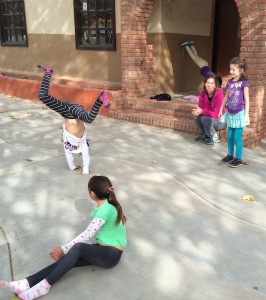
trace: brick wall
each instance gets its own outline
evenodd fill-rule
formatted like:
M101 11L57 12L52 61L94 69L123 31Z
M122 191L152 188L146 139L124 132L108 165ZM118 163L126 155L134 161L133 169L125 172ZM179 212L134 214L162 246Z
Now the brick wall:
M254 138L250 141L250 145L256 146L263 137L266 136L266 121L265 117L266 113L265 97L266 53L266 4L265 0L251 0L247 1L241 0L236 1L241 20L241 57L245 58L248 64L248 68L249 82L251 86L250 91L250 113L251 123L250 127L254 129L255 133Z
M152 45L147 45L147 28L149 17L154 7L156 0L134 0L132 1L121 1L121 47L122 69L122 86L126 93L126 97L141 97L150 94L154 94L155 87L154 84L155 73L154 68L154 51Z
M238 10L234 0L215 0L213 39L214 40L213 59L213 71L217 73L221 76L225 76L228 75L229 65L229 61L234 57L239 56L240 50L240 38L238 33L240 20Z
M132 99L135 97L143 97L154 93L155 88L154 57L153 45L147 45L147 28L149 17L157 0L125 0L121 2L121 41L122 73L122 85L125 95L125 99ZM240 56L246 58L248 65L248 71L250 86L250 106L251 128L253 133L246 142L246 145L252 147L258 145L260 140L266 136L266 101L265 97L266 69L266 0L235 0L240 18L241 26L241 41Z

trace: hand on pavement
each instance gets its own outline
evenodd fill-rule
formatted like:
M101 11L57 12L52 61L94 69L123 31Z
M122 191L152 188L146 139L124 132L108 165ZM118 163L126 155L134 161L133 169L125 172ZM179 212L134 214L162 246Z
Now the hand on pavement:
M50 252L50 256L53 260L57 261L58 260L62 257L64 256L64 254L62 248L59 246L57 247Z

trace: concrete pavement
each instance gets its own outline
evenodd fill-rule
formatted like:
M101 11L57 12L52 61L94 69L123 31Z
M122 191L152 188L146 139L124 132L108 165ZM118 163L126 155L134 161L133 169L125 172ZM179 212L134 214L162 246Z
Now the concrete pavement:
M90 141L91 171L90 175L83 175L78 171L71 172L67 168L61 141L63 118L40 103L0 95L0 122L1 126L0 143L1 154L0 179L1 206L0 219L0 279L12 280L24 278L28 275L51 263L49 250L70 240L88 226L90 210L94 208L87 195L87 183L90 176L104 174L111 179L128 220L128 245L118 266L109 270L91 267L72 270L56 284L44 299L100 299L137 300L172 299L205 300L266 299L266 276L264 271L266 244L266 211L265 180L266 166L265 149L250 150L244 148L244 158L249 164L235 170L225 165L218 165L219 160L228 152L225 141L213 147L194 142L194 135L98 116L92 124L86 125ZM12 294L5 290L0 289L0 300L9 300ZM245 194L254 194L256 201L239 200Z

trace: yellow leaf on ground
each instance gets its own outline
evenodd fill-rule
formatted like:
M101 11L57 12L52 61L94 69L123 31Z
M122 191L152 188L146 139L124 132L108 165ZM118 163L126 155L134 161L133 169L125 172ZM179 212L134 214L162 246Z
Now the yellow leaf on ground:
M157 164L158 163L157 160L152 160L152 164Z
M11 115L10 117L15 120L19 120L21 118L19 116Z
M243 200L252 201L256 201L255 197L253 195L249 194L243 196L239 199Z

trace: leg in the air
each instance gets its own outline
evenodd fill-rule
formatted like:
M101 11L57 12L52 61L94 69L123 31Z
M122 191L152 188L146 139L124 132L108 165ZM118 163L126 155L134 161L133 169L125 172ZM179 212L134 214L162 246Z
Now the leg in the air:
M198 67L201 68L205 66L208 66L208 62L200 57L191 50L190 47L185 47L186 50L191 58Z
M86 123L92 123L98 114L99 111L102 105L104 105L106 109L107 108L110 106L110 101L105 91L102 91L99 95L94 104L90 112L87 112L81 105L77 104L70 104L70 112L77 118L81 120Z
M65 118L70 119L79 119L87 123L92 123L96 117L102 105L106 108L110 107L110 101L106 92L102 91L99 95L92 108L90 112L87 112L83 106L79 104L63 102L53 96L49 95L49 88L52 74L53 70L49 68L42 65L37 66L42 69L45 73L42 81L38 96L40 100L50 108L60 114Z
M43 77L38 96L41 101L51 109L62 115L65 118L74 119L74 117L70 112L69 108L69 104L61 101L53 96L49 95L49 90L51 78L53 71L47 67L41 66L43 65L38 65L45 72Z

